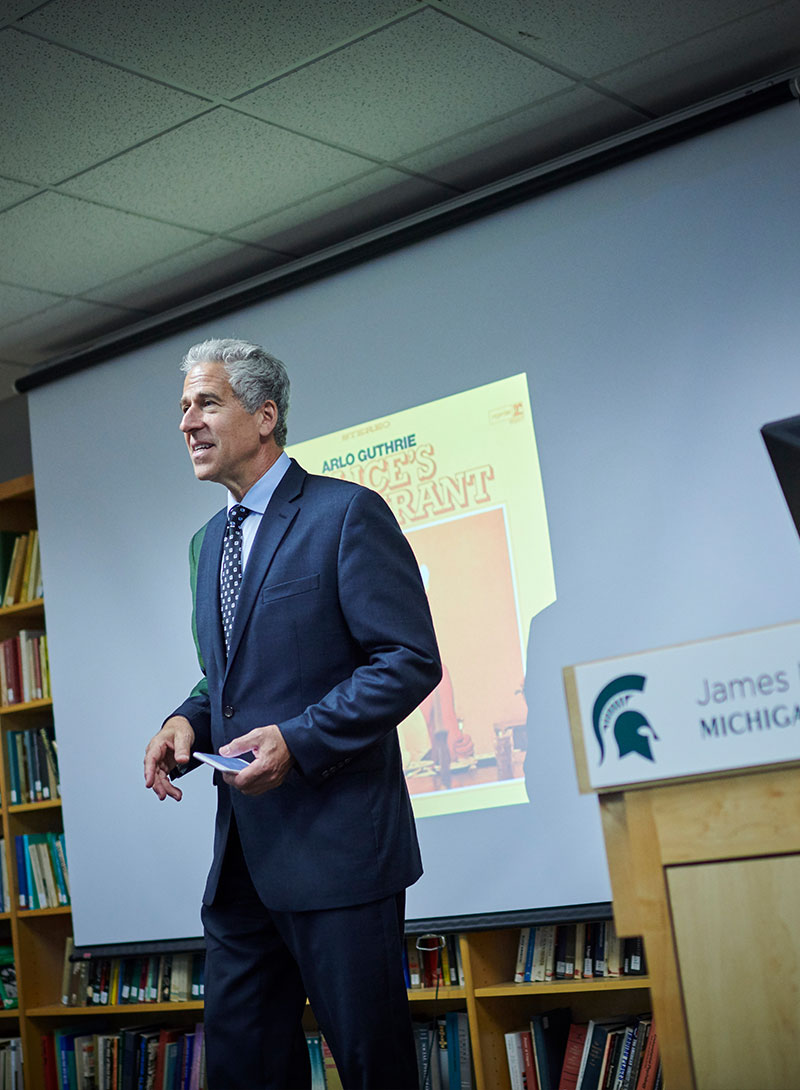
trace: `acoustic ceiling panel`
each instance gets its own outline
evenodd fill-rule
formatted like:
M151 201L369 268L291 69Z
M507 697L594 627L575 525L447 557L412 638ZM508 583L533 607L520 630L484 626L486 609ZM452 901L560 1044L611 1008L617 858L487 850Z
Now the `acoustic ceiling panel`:
M453 191L428 180L389 168L379 168L309 199L295 202L278 212L258 219L231 232L233 236L254 242L262 242L280 250L298 255L338 241L346 234L360 233L385 223L388 208L393 219L415 212L451 195Z
M66 294L77 294L101 282L134 270L155 259L181 250L203 238L197 233L109 209L57 193L45 192L5 212L0 218L0 280L26 287Z
M266 271L281 261L283 257L264 249L224 239L212 239L156 263L148 265L130 274L97 285L85 291L86 297L94 300L138 308L151 312L157 312L213 290L227 283Z
M532 53L569 70L590 77L652 54L725 23L756 11L773 8L775 4L757 0L673 0L667 4L660 0L540 0L535 5L523 0L492 0L490 7L482 0L457 0L456 9L479 24L487 22Z
M246 96L238 101L267 119L315 137L333 141L366 154L390 160L410 153L461 130L486 122L571 85L567 79L507 47L439 13L425 8L420 12Z
M785 0L751 16L737 20L699 37L600 77L603 86L628 97L655 112L666 113L718 93L723 89L743 86L765 71L777 72L800 64L800 4L795 0Z
M586 87L577 86L479 128L466 131L401 160L401 165L453 185L478 185L496 180L498 169L508 174L530 167L575 149L576 144L588 144L629 129L643 122L642 114L613 99L605 97Z
M262 0L226 0L222 3L205 0L139 0L130 8L133 18L120 17L119 6L106 0L56 0L42 6L24 21L24 27L69 43L81 49L154 75L168 83L181 85L219 96L234 96L360 34L409 8L402 0L343 0L314 4L266 3Z
M74 179L63 187L68 192L132 211L207 231L225 231L360 174L371 164L358 157L313 141L222 106Z
M4 109L0 115L0 140L6 170L19 179L34 183L54 183L192 115L206 106L202 100L8 28L0 33L0 69L3 73L3 98L15 104L12 110Z

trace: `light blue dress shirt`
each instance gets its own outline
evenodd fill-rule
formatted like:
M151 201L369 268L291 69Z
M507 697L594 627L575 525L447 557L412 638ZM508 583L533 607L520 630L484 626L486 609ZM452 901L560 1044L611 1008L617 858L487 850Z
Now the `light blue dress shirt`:
M261 522L262 517L276 488L291 464L291 460L284 450L269 469L250 488L241 501L237 501L229 491L228 494L227 511L240 502L252 512L242 523L242 572L245 570L253 542Z

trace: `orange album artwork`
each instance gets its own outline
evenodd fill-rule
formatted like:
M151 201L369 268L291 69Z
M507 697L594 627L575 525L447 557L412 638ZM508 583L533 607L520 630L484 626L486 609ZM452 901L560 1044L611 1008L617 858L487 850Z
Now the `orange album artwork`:
M409 791L415 795L434 790L460 788L522 777L522 748L512 743L524 741L526 709L522 692L524 669L520 619L515 598L504 509L500 507L463 515L412 531L407 535L417 558L429 598L442 657L444 677L441 683L399 730Z

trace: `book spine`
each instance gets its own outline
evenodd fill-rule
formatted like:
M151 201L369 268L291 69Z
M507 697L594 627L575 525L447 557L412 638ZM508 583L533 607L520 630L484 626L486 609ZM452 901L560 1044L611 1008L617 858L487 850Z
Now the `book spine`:
M523 982L530 983L533 979L533 972L534 956L536 940L537 927L531 925L529 939L527 947L525 965L523 975Z
M18 772L19 782L19 797L21 805L29 801L29 782L28 778L25 758L23 732L15 731L14 737L16 752L16 767Z
M531 927L522 927L520 931L515 968L514 975L514 981L517 983L522 983L524 979L524 974L527 957L527 952L530 941L531 931Z
M554 925L548 925L546 929L545 960L544 971L545 969L545 981L549 982L554 979L555 969L555 947L556 929Z
M421 963L420 953L416 945L416 938L410 935L407 940L407 946L410 984L411 989L419 988L422 986Z
M594 949L594 955L593 976L600 978L605 977L606 973L605 948L605 940L606 924L602 920L593 925Z
M450 984L453 986L459 986L459 970L460 948L459 937L457 933L449 933L446 937L449 952L450 974Z
M505 1041L509 1075L511 1090L526 1090L524 1078L524 1069L522 1063L522 1049L519 1032L506 1032Z
M6 738L8 757L9 797L11 805L15 805L19 803L18 771L16 767L16 744L14 731L8 731Z
M67 905L69 901L66 884L57 847L56 838L55 833L49 832L46 834L48 847L56 881L58 893L58 903L62 905Z
M2 880L3 897L2 904L2 911L7 912L11 912L11 907L12 893L9 880L8 858L6 852L6 842L4 838L0 840L0 880Z
M25 864L25 853L24 842L21 835L15 835L15 847L17 867L18 904L23 909L28 907L27 876L27 872Z
M24 861L28 894L28 907L32 909L37 909L41 907L39 899L39 891L35 879L33 867L33 862L30 849L30 834L23 834L22 838L24 849Z

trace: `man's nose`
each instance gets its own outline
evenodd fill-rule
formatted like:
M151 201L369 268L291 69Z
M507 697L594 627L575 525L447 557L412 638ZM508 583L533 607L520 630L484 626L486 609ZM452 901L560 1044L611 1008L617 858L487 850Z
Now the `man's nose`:
M187 432L197 428L198 424L198 415L192 405L183 412L180 424L180 431Z

